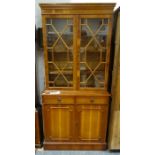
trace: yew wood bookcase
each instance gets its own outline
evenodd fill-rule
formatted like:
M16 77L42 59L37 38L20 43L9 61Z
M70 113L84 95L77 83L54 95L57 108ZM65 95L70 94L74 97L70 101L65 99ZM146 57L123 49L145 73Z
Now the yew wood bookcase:
M40 4L42 16L43 38L44 49L45 77L45 89L42 95L43 108L44 140L44 149L49 149L92 150L102 150L107 147L106 138L108 114L109 100L110 95L107 90L110 58L110 49L111 35L113 7L116 5L112 3L86 4L87 3L79 4L67 3L69 4Z

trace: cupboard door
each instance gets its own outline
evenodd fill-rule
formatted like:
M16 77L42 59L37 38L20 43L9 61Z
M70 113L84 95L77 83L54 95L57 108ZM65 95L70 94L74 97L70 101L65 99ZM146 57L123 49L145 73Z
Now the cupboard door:
M63 16L63 15L58 17L56 16L48 16L44 19L45 27L45 32L44 30L45 37L45 41L46 59L46 68L45 66L47 79L46 78L47 83L47 87L52 87L58 88L62 87L66 88L72 88L74 84L73 81L73 56L74 58L73 39L74 35L73 31L73 21L74 21L72 16Z
M72 128L73 124L73 106L69 105L45 105L44 108L44 123L45 139L48 141L68 141L72 140L73 136L73 132Z
M80 105L82 106L78 106L78 110L77 110L79 122L78 123L79 130L78 128L78 139L81 141L105 141L106 135L107 121L108 109L108 105L96 105L98 106L92 105Z
M107 52L108 48L108 41L109 23L109 19L107 18L96 18L89 16L88 17L82 16L80 20L80 36L81 34L80 41L80 59L80 87L83 88L88 88L86 87L95 88L104 88L105 86L106 63L108 62Z

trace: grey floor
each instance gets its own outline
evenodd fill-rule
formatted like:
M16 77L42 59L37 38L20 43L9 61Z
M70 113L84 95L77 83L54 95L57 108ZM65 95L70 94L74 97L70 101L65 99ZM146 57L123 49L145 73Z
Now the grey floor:
M103 151L44 151L43 149L40 149L36 150L36 151L35 155L120 155L120 153L119 152L115 152Z

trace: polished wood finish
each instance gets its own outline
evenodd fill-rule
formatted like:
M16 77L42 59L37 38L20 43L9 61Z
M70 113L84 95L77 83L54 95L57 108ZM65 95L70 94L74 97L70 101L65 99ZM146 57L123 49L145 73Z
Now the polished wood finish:
M100 3L96 4L90 3L68 3L64 4L63 2L63 4L59 3L55 4L49 4L45 3L47 4L40 4L40 6L42 10L42 15L57 14L73 14L77 15L82 14L108 14L106 15L112 14L114 6L115 6L115 3Z
M104 143L100 142L101 143L97 142L90 142L92 143L88 142L44 142L44 149L47 150L69 150L67 149L74 150L105 150L107 148L107 144L103 142Z
M112 84L112 100L110 112L110 120L109 137L109 143L108 148L111 150L119 150L120 148L120 13L119 9L116 11L114 16L116 21L116 33L114 43L115 41L114 48L114 63L113 67Z
M115 4L111 3L107 3L91 4L87 3L79 4L62 4L40 4L42 16L43 34L45 65L45 90L42 94L43 110L43 119L45 140L44 141L44 149L67 149L76 150L74 149L83 150L101 150L106 149L107 144L106 139L109 103L110 94L107 90L110 54L110 46L113 8ZM65 23L64 28L61 24ZM57 26L56 21L60 23ZM84 53L83 59L82 58L82 53ZM84 49L84 52L80 51ZM73 56L70 56L71 52ZM65 32L68 27L69 29Z
M77 108L78 116L77 114L78 120L78 125L77 123L78 129L78 140L81 141L85 141L90 142L94 141L99 142L105 142L106 134L107 119L108 109L108 104L107 104L103 106L99 105L78 105ZM104 123L101 122L103 121Z
M97 90L91 91L79 90L81 91L77 90L70 91L68 90L45 90L42 94L42 96L43 98L47 96L108 96L106 97L111 96L110 93L109 93L106 91Z
M48 95L50 96L43 97L43 103L48 104L74 104L74 98L69 96L68 97L66 96L52 96Z
M74 130L72 129L74 121L73 123L73 119L72 121L73 115L73 106L71 105L48 105L44 106L44 115L46 119L44 123L44 125L46 129L45 136L45 140L48 141L71 141L73 137L73 134Z
M44 129L45 139L44 145L45 149L98 149L102 149L106 148L106 137L107 127L109 100L109 94L104 95L99 93L93 92L88 92L87 95L79 91L75 91L70 94L69 95L68 91L62 91L58 96L57 91L45 91L42 96L43 102ZM91 144L96 142L99 145L95 147ZM65 142L73 142L71 143L63 143ZM52 92L52 94L48 93Z
M107 104L108 103L108 99L110 98L106 97L108 98L104 97L100 97L93 96L89 97L77 97L76 102L79 104Z
M45 140L44 145L45 149L94 149L104 149L106 146L105 139L106 141L106 135L108 115L108 103L109 97L107 96L91 96L84 100L85 97L78 96L74 96L74 98L73 102L67 102L57 102L57 99L59 99L59 96L51 96L52 95L44 96L43 94L43 101L44 105L43 108L44 124L44 128ZM67 101L72 101L73 97L67 97L62 96L62 101L64 98L69 100ZM91 144L96 142L99 145L96 147ZM65 142L73 142L71 143L63 143ZM94 99L94 101L92 104L92 99ZM53 98L54 97L55 100L52 100ZM46 101L46 97L48 98ZM75 145L74 147L72 146Z

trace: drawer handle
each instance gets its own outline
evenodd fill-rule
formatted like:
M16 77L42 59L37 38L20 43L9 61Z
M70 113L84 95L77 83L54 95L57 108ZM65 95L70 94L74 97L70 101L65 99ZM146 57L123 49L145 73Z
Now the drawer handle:
M63 101L62 100L61 97L58 97L57 100L59 102Z
M94 102L94 98L91 98L90 101L92 104Z

